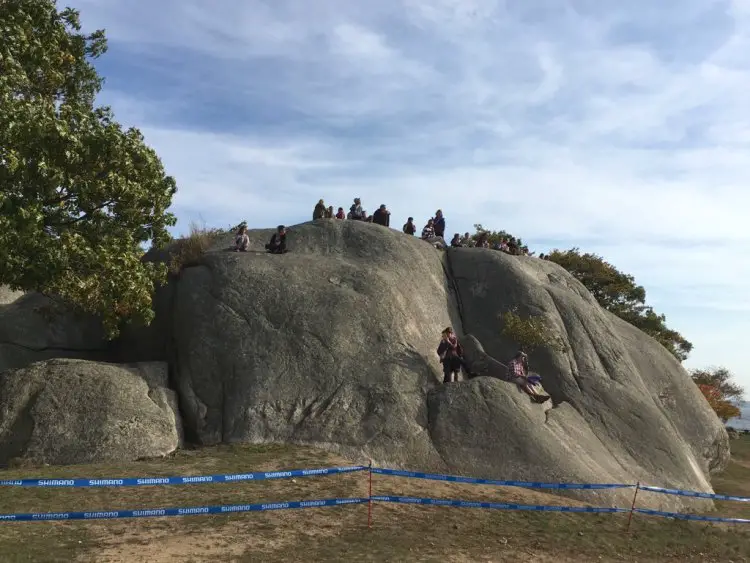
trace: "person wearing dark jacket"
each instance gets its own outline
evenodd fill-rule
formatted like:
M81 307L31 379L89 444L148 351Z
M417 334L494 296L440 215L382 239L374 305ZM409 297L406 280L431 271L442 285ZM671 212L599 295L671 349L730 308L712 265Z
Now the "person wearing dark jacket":
M389 228L390 220L390 211L388 211L385 204L381 204L379 209L374 212L372 218L372 222Z
M434 228L435 236L439 237L444 238L445 228L446 226L445 219L441 210L437 210L434 220Z
M443 366L444 378L443 384L458 381L458 375L463 364L463 350L456 336L451 327L447 327L442 334L442 338L438 347L437 353Z
M286 230L285 226L281 225L277 227L277 232L273 234L269 242L266 246L267 252L277 254L282 254L287 252L286 243Z
M417 228L413 221L414 221L413 217L409 217L407 221L408 222L404 224L403 228L403 232L409 235L413 236L416 232Z

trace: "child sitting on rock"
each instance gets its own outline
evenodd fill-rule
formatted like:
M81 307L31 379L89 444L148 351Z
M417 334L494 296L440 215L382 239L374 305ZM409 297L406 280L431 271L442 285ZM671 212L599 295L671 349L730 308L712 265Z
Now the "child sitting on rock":
M342 220L346 219L346 215L343 208L341 207L339 207L337 212L335 216L336 219Z
M247 229L245 224L241 224L236 234L234 252L247 252L249 245L250 240L247 234Z

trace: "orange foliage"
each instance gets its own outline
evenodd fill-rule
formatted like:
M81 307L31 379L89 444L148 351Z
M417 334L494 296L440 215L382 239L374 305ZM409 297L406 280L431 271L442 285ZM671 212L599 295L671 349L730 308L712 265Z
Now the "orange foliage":
M711 407L716 413L719 418L724 422L732 418L739 416L740 412L739 408L730 402L723 399L721 392L715 386L704 384L698 384L699 388Z

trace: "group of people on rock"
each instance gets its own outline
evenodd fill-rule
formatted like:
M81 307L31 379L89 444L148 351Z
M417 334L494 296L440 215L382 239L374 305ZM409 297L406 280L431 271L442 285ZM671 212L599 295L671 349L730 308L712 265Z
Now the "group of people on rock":
M507 367L506 380L515 384L535 402L541 404L550 400L550 396L545 394L541 386L541 376L529 372L528 355L520 349L508 363ZM471 375L469 368L464 357L464 352L456 334L450 326L443 330L441 339L437 349L437 353L443 367L444 377L443 384L459 381L458 377L462 369Z
M269 241L265 246L267 252L275 254L282 254L287 252L286 241L287 232L285 225L279 225ZM235 238L235 244L233 248L234 252L248 252L250 241L247 231L247 224L243 222L239 226Z
M334 206L327 206L322 198L313 209L313 220L328 219L363 221L390 227L390 212L385 204L381 204L373 214L369 215L363 207L361 199L356 197L347 214L341 206L334 214ZM454 234L449 244L452 248L489 248L509 254L531 256L535 254L512 237L503 238L491 244L488 233L481 233L474 237L467 232L462 236L458 233ZM420 238L439 249L445 249L448 245L445 240L446 218L439 208L420 231ZM286 252L286 228L281 224L266 246L268 252L280 254ZM249 244L246 224L242 223L237 230L234 251L247 251ZM401 231L411 236L416 235L418 230L413 217L409 217ZM547 259L541 253L538 258Z

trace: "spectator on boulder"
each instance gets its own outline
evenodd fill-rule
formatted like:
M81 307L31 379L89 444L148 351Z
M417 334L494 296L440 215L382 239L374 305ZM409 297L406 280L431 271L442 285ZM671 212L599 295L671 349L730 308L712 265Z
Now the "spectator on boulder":
M477 244L475 242L468 232L466 232L462 238L461 241L462 246L467 247L473 247Z
M547 401L551 398L539 391L540 385L541 377L537 376L529 376L528 357L521 349L508 364L508 380L516 384L525 392L530 396L533 401L540 404Z
M390 211L388 211L385 204L381 204L378 210L375 211L372 217L372 223L378 224L382 226L389 227L390 221Z
M333 206L329 206L326 211L325 216L325 218L332 218L334 217Z
M313 216L313 220L316 220L324 218L326 213L326 209L323 198L315 205Z
M236 235L234 251L239 252L247 252L250 242L246 227L244 224L240 226Z
M455 248L462 247L463 245L460 235L457 232L453 237L450 243L450 246Z
M366 214L362 207L360 198L354 198L354 202L350 208L348 218L354 220L366 220Z
M434 227L434 223L433 219L429 219L427 225L423 228L421 236L422 240L426 241L438 249L445 249L447 245L444 239L435 235Z
M282 254L287 252L286 241L286 236L287 232L284 225L279 225L276 232L272 236L269 243L266 246L267 253Z
M445 228L446 225L442 210L437 210L435 216L433 224L434 224L434 230L435 236L439 237L444 238Z
M409 217L407 221L404 225L403 228L403 232L409 235L413 236L416 232L416 227L413 221L413 217Z
M463 359L463 350L456 336L451 327L447 327L442 333L442 338L437 349L437 353L443 366L444 378L443 383L448 383L458 381L458 375L464 362Z
M546 258L545 254L541 253L542 254L539 254L538 258L542 259L542 260L546 259Z
M339 207L337 212L335 216L336 219L342 220L346 219L346 215L343 208L341 207Z
M476 247L481 248L490 248L490 245L487 233L481 233L478 238L476 245Z

